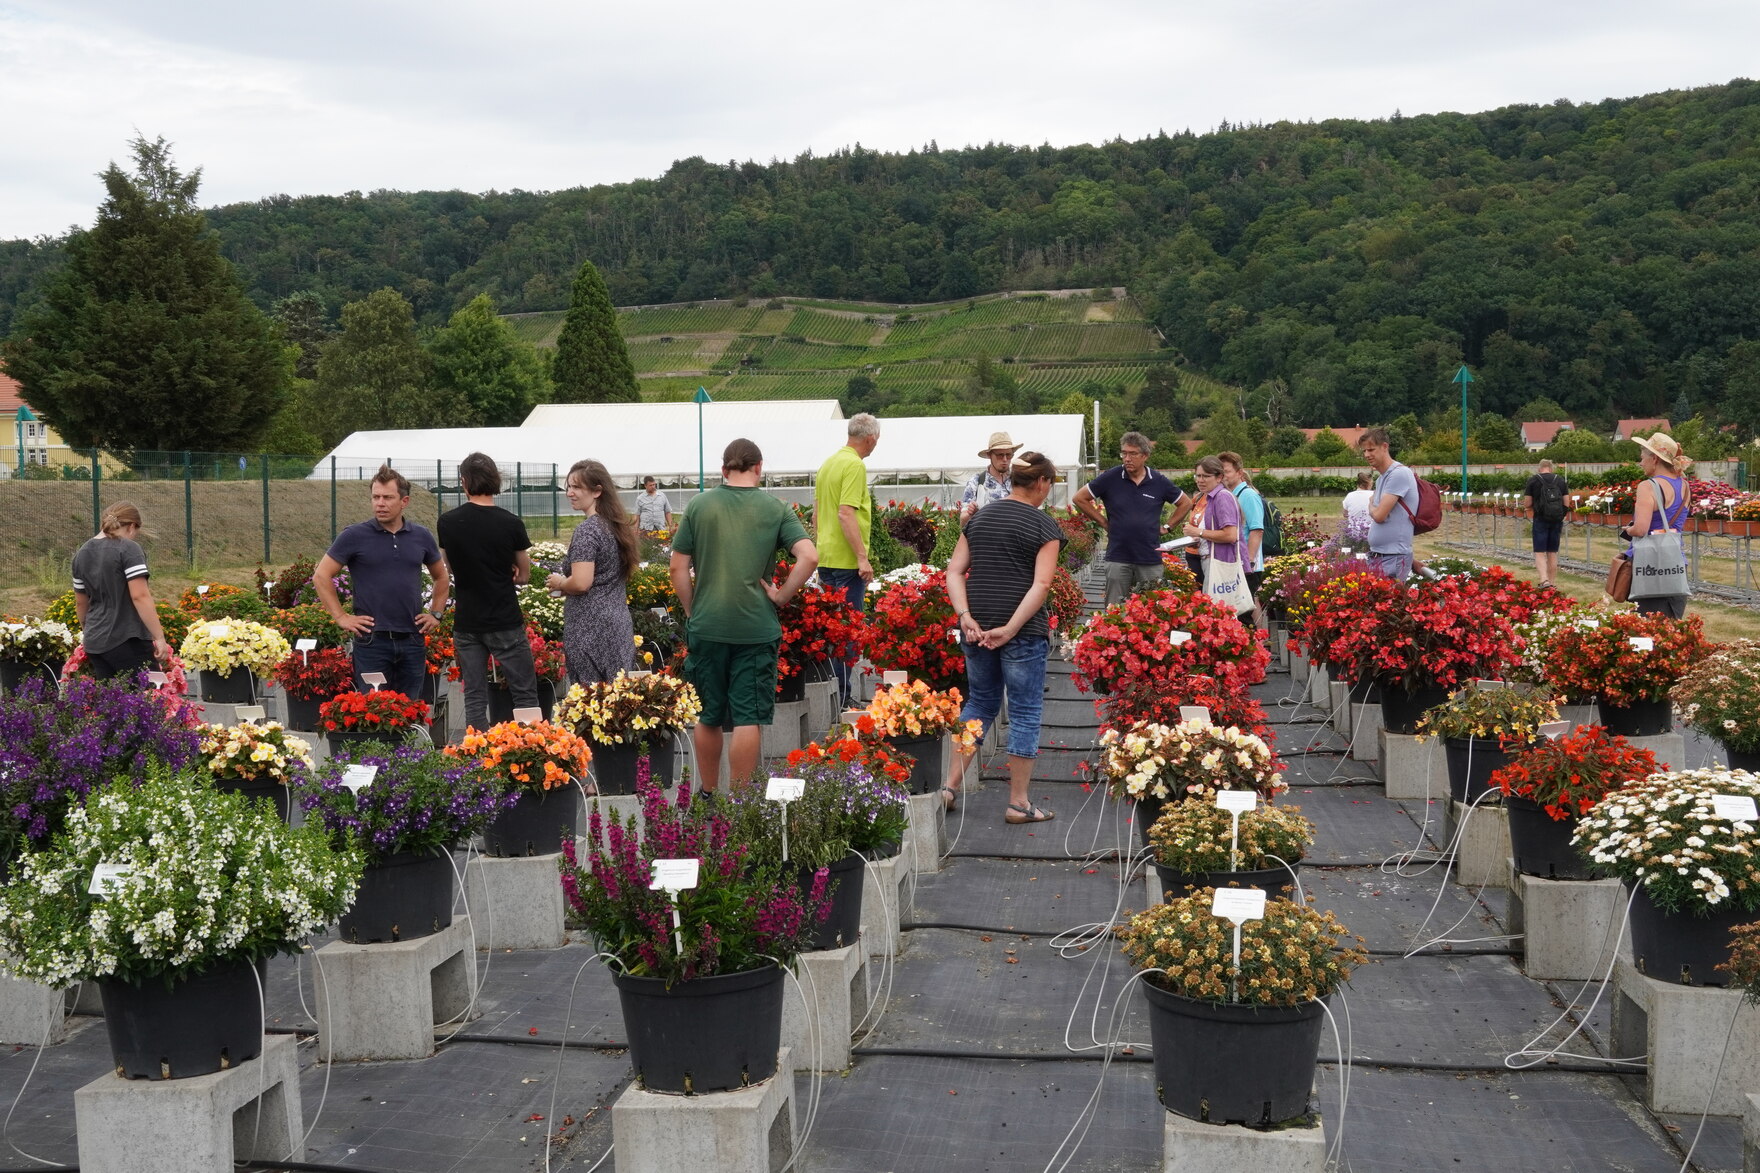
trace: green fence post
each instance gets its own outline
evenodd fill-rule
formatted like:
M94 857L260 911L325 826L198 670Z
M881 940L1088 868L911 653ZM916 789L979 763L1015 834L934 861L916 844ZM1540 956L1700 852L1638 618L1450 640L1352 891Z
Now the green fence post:
M337 459L333 454L330 458L330 506L332 537L333 542L337 534Z
M192 566L195 560L193 534L193 506L191 482L192 476L190 451L184 450L182 454L185 503L186 555L186 564Z
M552 531L552 538L559 538L560 528L558 506L558 465L553 464L551 478Z
M92 500L93 534L100 532L101 517L100 494L101 465L99 458L99 449L93 448L91 457L92 467ZM21 446L20 453L22 462L23 450Z
M270 500L270 471L269 456L264 453L261 457L262 467L262 522L264 561L266 565L271 561Z

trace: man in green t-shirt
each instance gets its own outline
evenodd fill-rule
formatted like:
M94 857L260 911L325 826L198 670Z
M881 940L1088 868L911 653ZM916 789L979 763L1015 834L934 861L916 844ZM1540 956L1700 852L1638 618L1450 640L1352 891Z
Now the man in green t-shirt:
M879 433L879 422L869 413L860 413L849 419L847 429L848 443L825 461L815 479L815 535L820 557L819 579L826 589L843 594L853 608L863 609L867 584L874 576L868 548L872 522L872 503L864 460L876 449ZM842 707L849 707L849 666L839 659L833 661Z
M791 600L818 565L818 553L792 508L760 489L763 455L752 441L737 438L723 451L722 484L689 502L673 538L670 577L686 616L684 676L698 691L703 706L693 737L702 789L711 792L719 787L724 725L735 729L728 756L732 780L742 783L756 775L761 745L761 726L772 723L782 628L776 610ZM797 563L780 587L772 582L777 550L791 552Z

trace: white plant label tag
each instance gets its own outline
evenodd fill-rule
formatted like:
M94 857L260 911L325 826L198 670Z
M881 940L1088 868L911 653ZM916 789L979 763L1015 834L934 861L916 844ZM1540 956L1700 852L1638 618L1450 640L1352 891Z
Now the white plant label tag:
M801 798L804 794L805 780L797 777L770 777L767 782L765 798L770 801L785 803Z
M1599 619L1585 619L1580 622L1579 626L1585 629L1592 630L1598 629L1601 625Z
M652 670L630 670L625 673L626 679L641 679L653 675Z
M342 785L358 796L360 791L373 783L376 777L378 766L369 764L352 764L345 767L341 780Z
M948 636L951 642L958 643L961 639L961 630L957 625L948 629Z
M885 671L882 677L883 684L888 687L908 684L909 680L908 671Z
M1240 813L1250 812L1256 809L1259 797L1257 792L1249 790L1221 790L1216 793L1215 804L1217 809Z
M1481 691L1495 691L1509 688L1508 682L1502 680L1482 679L1475 679L1474 688Z
M235 707L235 716L240 723L254 723L266 719L266 711L263 705L248 705Z
M373 672L371 673L363 673L361 679L366 683L375 691L381 686L385 684L387 679L384 673Z
M1182 722L1188 722L1195 721L1204 724L1210 724L1211 720L1209 709L1205 706L1179 706L1179 713Z
M867 710L863 709L853 709L844 711L841 717L841 723L853 726L861 717L867 715Z
M298 639L294 645L294 650L298 651L302 653L307 653L316 650L318 645L316 639L310 637Z
M216 622L208 625L206 629L208 637L214 639L218 639L225 638L229 633L229 627L224 623Z
M1569 722L1563 721L1556 721L1542 724L1538 726L1538 732L1550 739L1556 740L1569 732L1571 727Z
M1192 640L1192 634L1185 631L1175 630L1169 632L1169 640L1171 645L1175 647L1179 647Z
M1714 813L1717 817L1727 819L1733 822L1753 822L1760 821L1760 810L1757 809L1755 800L1752 796L1720 794L1712 797Z
M205 595L209 593L210 587L208 584L201 584L196 587L197 595Z
M660 618L664 619L669 618L669 612L667 608L662 606L658 606L650 608L653 614Z
M155 670L147 672L147 678L148 682L153 688L158 689L162 688L168 683L168 679L165 673L160 671Z
M1653 637L1643 636L1629 637L1629 643L1632 648L1637 651L1653 651L1655 647L1655 642Z
M652 861L652 878L650 889L674 892L696 888L698 884L700 860L696 858L658 859Z
M516 723L529 724L543 721L543 713L540 707L521 707L513 710L512 718Z
M128 865L101 861L95 866L88 890L89 894L101 897L107 897L112 887L124 878L132 874L132 870Z
M1263 919L1267 895L1264 889L1219 888L1214 891L1211 914L1232 921L1238 926L1248 920Z

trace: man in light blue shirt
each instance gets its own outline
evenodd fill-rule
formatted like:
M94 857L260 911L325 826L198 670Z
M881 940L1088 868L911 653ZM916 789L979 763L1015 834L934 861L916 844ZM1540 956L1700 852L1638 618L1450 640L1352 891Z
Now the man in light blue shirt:
M1369 562L1381 573L1403 583L1413 571L1413 516L1420 502L1416 476L1408 467L1392 458L1388 432L1381 428L1370 428L1358 438L1358 449L1378 477L1370 503Z
M1241 455L1231 451L1218 454L1218 460L1223 464L1223 483L1237 499L1247 534L1247 546L1248 560L1245 568L1249 591L1256 603L1259 588L1264 576L1264 561L1263 546L1266 512L1263 496L1251 484L1247 477Z

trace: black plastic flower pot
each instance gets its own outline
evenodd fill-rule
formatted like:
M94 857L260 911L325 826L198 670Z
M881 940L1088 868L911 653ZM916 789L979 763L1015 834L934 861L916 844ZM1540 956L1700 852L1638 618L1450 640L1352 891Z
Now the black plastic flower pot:
M6 660L0 662L0 692L14 692L28 679L46 679L52 682L58 680L64 665L64 661L52 661L45 663L28 663L20 661Z
M246 781L227 777L215 777L216 790L236 792L254 800L269 800L273 803L279 817L285 822L289 820L292 803L292 798L288 787L279 781L267 780Z
M1265 869L1188 873L1156 863L1154 867L1162 890L1170 900L1184 897L1201 888L1224 888L1235 882L1244 888L1258 888L1266 891L1268 899L1287 898L1293 886L1291 871L1281 866ZM1299 861L1292 861L1292 867L1299 868Z
M224 676L209 670L199 671L200 699L205 703L237 705L248 705L254 703L256 675L243 669L237 669Z
M520 857L549 855L561 852L563 840L576 837L579 822L580 792L573 784L548 790L535 786L520 786L518 802L512 808L504 809L483 833L485 854L498 857Z
M804 701L805 691L808 680L804 669L778 681L777 703L788 703Z
M1149 831L1171 800L1159 798L1152 795L1146 795L1135 799L1135 819L1141 842L1145 846L1149 845Z
M419 853L401 852L367 865L357 888L354 904L337 923L338 936L346 943L363 944L411 940L431 935L452 925L455 885L454 866L447 852Z
M330 755L335 757L359 748L371 742L394 747L402 744L407 736L405 728L395 730L369 731L350 730L329 732L325 735Z
M669 988L662 979L614 973L634 1073L641 1086L650 1091L691 1094L735 1089L765 1081L777 1072L784 993L784 970L766 965L763 969L676 982Z
M939 734L912 738L890 737L885 739L895 755L908 755L913 762L906 786L911 794L927 794L937 792L943 783L941 772L941 736Z
M865 862L860 854L852 851L829 867L829 880L832 886L830 905L827 919L817 925L811 947L815 950L837 949L853 944L859 939L863 901L864 879L863 870ZM810 892L814 872L802 866L797 877L803 896Z
M1666 699L1636 701L1627 705L1614 705L1603 699L1598 699L1597 703L1602 725L1610 732L1627 737L1655 736L1667 733L1673 728L1672 703Z
M1166 1110L1207 1123L1267 1127L1307 1115L1324 1020L1324 1009L1318 1001L1290 1007L1206 1003L1168 992L1144 980L1140 985L1148 1006L1158 1097Z
M1727 766L1733 770L1741 770L1751 773L1760 774L1760 751L1754 750L1739 750L1724 743Z
M1416 734L1418 721L1425 712L1446 702L1449 694L1446 689L1432 685L1409 691L1395 685L1383 685L1381 689L1381 701L1384 727L1388 732L1407 735Z
M324 700L298 698L289 694L286 698L288 717L288 728L300 731L314 731L318 729L319 715L318 711Z
M211 1074L260 1055L264 1034L258 981L265 979L266 969L260 962L255 976L249 962L232 962L175 981L169 989L161 979L149 979L140 986L113 979L98 981L107 1033L117 1075L131 1079L176 1079Z
M1731 930L1755 919L1755 914L1732 906L1702 916L1689 912L1667 912L1652 902L1647 887L1640 886L1631 902L1629 925L1633 962L1644 975L1671 984L1720 987L1729 985L1729 975L1715 968L1729 960Z
M674 776L675 752L673 741L669 737L644 748L632 745L593 746L591 767L595 783L600 795L634 795L637 791L639 762L644 756L648 758L651 782L663 788L669 786Z
M1571 842L1577 827L1578 819L1554 820L1541 805L1517 795L1505 795L1514 864L1519 874L1559 880L1589 880L1595 878L1587 859Z
M487 715L491 725L513 721L514 702L511 690L503 684L492 685L488 689ZM550 720L554 711L556 696L555 685L550 680L541 678L537 682L538 705L546 721Z
M1444 747L1451 797L1455 800L1469 805L1479 801L1481 797L1494 789L1490 784L1491 775L1508 764L1509 756L1497 741L1483 738L1445 738ZM1491 799L1479 805L1493 804L1497 799Z

